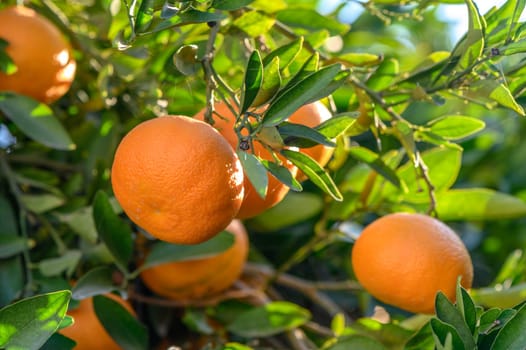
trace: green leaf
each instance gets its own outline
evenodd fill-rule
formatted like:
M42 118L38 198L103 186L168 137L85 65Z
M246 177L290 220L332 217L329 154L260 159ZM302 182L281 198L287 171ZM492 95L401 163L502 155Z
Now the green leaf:
M325 170L315 161L309 156L299 152L284 149L280 152L295 165L306 174L313 183L337 201L342 201L343 197L335 183Z
M329 31L331 35L339 35L349 30L349 26L329 17L320 14L314 10L303 8L289 8L279 11L277 14L277 20L291 27L297 27L306 29L310 32L325 29Z
M266 169L275 177L284 184L294 191L302 191L302 186L295 178L287 168L283 166L273 162L266 160L261 160L261 162Z
M403 190L405 187L405 185L391 168L383 162L379 155L368 149L360 146L356 146L349 149L349 154L356 159L360 161L365 163L374 170L396 187Z
M438 292L435 300L435 304L436 314L438 318L445 323L449 325L454 327L458 334L463 344L463 349L475 349L476 345L472 334L470 329L466 323L461 313L448 299L442 292Z
M334 60L343 64L348 67L365 67L378 65L383 61L383 56L381 55L366 53L348 53L337 56Z
M459 335L454 327L436 318L431 318L430 323L431 327L435 341L435 346L436 344L438 350L470 350L473 348L465 349L464 345Z
M434 148L421 153L421 161L427 166L429 179L437 192L446 190L454 184L461 168L461 164L462 152L456 149L446 148ZM426 187L425 181L419 175L419 171L410 160L402 166L396 172L399 179L407 185L407 191L403 199L412 203L425 203L429 201L429 195L421 189ZM394 189L392 188L386 188L384 194L387 195L391 194Z
M92 269L83 275L76 283L72 290L72 298L79 300L84 299L92 296L105 294L113 291L117 289L113 281L113 275L114 271L112 268L105 266L100 266Z
M500 54L503 55L507 56L515 54L522 53L526 52L526 39L523 39L518 41L510 43L504 46L500 49Z
M318 94L320 89L325 89L340 71L340 65L332 65L323 68L316 72L311 74L292 88L279 95L269 106L263 118L263 125L268 126L274 126L279 124L286 119L300 107Z
M431 132L440 136L447 140L458 140L472 135L485 128L485 122L479 119L466 116L456 115L452 115L450 116L444 116L433 120L427 124Z
M256 217L251 219L250 224L253 227L259 232L275 232L286 227L303 222L313 217L321 212L324 204L322 198L318 195L313 193L305 192L298 193L294 192L289 192L281 202Z
M229 249L234 243L235 237L227 231L222 231L211 239L199 244L193 245L184 245L172 244L164 242L157 242L153 244L149 253L144 263L141 267L142 270L165 263L180 261L184 261L202 259L217 255Z
M139 9L137 13L134 27L134 31L139 33L147 31L153 21L155 9L155 0L142 0Z
M93 298L93 306L96 314L101 323L112 338L123 348L129 350L146 350L148 347L148 336L147 329L119 303L105 296L98 295Z
M127 265L132 256L133 250L132 232L130 228L114 211L106 193L99 189L95 196L93 204L93 216L99 236L115 259L117 264L123 271L127 271Z
M376 91L380 91L386 88L392 84L395 79L399 76L399 63L395 58L391 58L381 62L380 66L379 66L366 82L367 86Z
M476 307L468 292L458 283L456 293L456 306L463 318L465 323L468 327L471 334L474 335L476 330L477 324L477 312Z
M76 148L67 132L53 114L50 108L46 105L28 97L11 93L2 92L0 95L0 110L26 135L36 141L54 149L65 150L71 150Z
M42 260L37 265L40 272L43 276L56 276L60 274L65 271L67 275L71 275L76 268L82 256L81 250L68 250L66 253L59 257L55 258L50 258Z
M258 158L251 154L242 150L238 150L237 153L238 157L240 160L245 174L248 178L258 194L261 198L265 198L267 193L268 185L268 175L266 169Z
M504 42L504 43L512 41L511 46L515 38L512 31L517 25L526 5L526 0L507 0L499 9L495 8L487 12L485 16L487 24L486 31L486 38L487 40L486 47L495 47Z
M304 63L301 67L296 73L287 83L283 90L288 90L294 86L309 75L317 71L319 67L319 53L317 52L309 57Z
M336 343L327 348L327 350L346 350L350 349L383 350L387 350L387 348L381 343L373 338L358 334L338 339Z
M263 65L267 66L276 58L274 57L279 57L280 71L282 71L288 67L295 59L297 57L303 46L304 38L301 36L288 44L279 47L268 54L263 60Z
M164 20L155 25L150 31L146 32L139 32L136 34L143 35L152 34L158 32L171 28L190 24L199 23L218 22L228 17L224 14L220 13L204 12L192 9L185 11L185 12Z
M228 342L230 343L226 343L223 347L223 350L254 350L254 349L248 346L243 345L238 343Z
M221 10L231 11L239 9L248 5L250 4L255 0L214 0L211 5L211 7L216 9Z
M431 327L429 321L417 331L409 340L405 345L404 350L435 350L435 344Z
M290 146L304 147L311 147L320 144L331 147L335 147L337 145L335 143L315 129L299 124L285 122L279 125L279 133L283 136L285 136L284 140L286 144Z
M523 330L526 329L526 304L524 304L510 320L506 324L499 332L496 337L491 350L522 350L526 348L526 332Z
M65 199L63 197L51 194L38 194L32 195L26 194L21 196L21 200L25 207L30 211L37 214L41 214L61 206L65 203Z
M275 335L300 326L307 322L311 317L309 311L289 302L283 301L275 301L259 307L255 307L247 311L242 313L237 317L227 327L228 330L238 335L248 338L265 337Z
M484 38L483 34L485 29L485 23L479 12L477 7L472 0L465 0L468 8L469 26L468 33L460 51L456 53L454 49L452 56L460 53L460 58L458 65L461 69L465 69L478 60L482 54L484 46Z
M3 232L0 232L0 259L5 259L11 257L31 248L35 245L34 241L32 240L14 235L3 234Z
M488 189L475 188L469 189L456 189L437 194L437 205L436 209L439 217L444 221L455 220L489 220L518 218L526 216L526 203L513 196Z
M324 135L329 139L333 139L339 136L344 134L357 120L351 116L347 115L337 115L327 120L321 124L314 128L323 135Z
M59 333L54 333L39 350L72 350L76 347L76 342L73 340Z
M67 311L71 295L70 291L64 290L23 299L0 310L0 348L13 349L39 349L58 328Z
M264 66L263 73L263 79L259 90L251 105L256 107L261 105L267 102L274 97L274 96L279 89L281 84L281 78L279 68L280 62L279 57L275 57L268 65Z
M263 77L263 67L260 56L259 52L256 50L252 52L252 53L248 61L245 73L243 91L242 89L240 114L244 114L253 103L257 96L261 86Z
M350 76L351 72L349 69L344 71L340 71L336 76L325 88L320 90L315 94L308 99L306 103L312 103L328 96L333 93L341 87L348 81L348 77Z
M269 32L272 27L273 27L276 20L272 17L267 15L264 13L256 11L249 11L244 13L233 21L232 25L238 28L244 32L250 37L253 38L263 35Z
M476 303L489 307L499 307L503 308L508 307L512 307L524 301L526 297L526 283L519 283L519 284L506 288L501 288L497 289L494 287L489 287L477 289L472 289L471 294L472 297Z

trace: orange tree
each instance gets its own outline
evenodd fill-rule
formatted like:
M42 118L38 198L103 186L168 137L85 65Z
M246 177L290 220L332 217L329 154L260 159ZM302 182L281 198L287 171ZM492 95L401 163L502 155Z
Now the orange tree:
M88 300L95 316L85 328L90 340L108 339L124 349L184 348L191 349L525 349L525 239L524 141L525 41L521 17L526 1L509 0L482 13L473 0L371 0L332 2L311 0L138 0L75 2L6 0L0 8L0 349L66 349L103 346L82 344L66 330L84 328L81 313ZM195 116L202 131L162 128L136 138L124 137L154 118L168 115ZM176 286L186 298L165 297L140 279L150 270L160 270L181 267L156 276L159 285L200 278L196 272L214 273L200 286ZM439 15L446 4L454 11L465 11L469 23L456 43L449 43L450 25ZM227 226L235 216L244 219L250 248L236 252L236 236ZM325 107L333 117L301 118L301 109L314 103ZM237 281L223 280L225 266L234 261L245 266ZM124 138L128 155L114 163L114 154ZM239 214L239 206L254 200L258 210ZM109 292L128 300L133 312L107 296ZM323 149L331 157L328 163L313 151ZM19 13L26 14L27 25L20 24ZM191 288L204 291L192 297ZM165 238L183 236L184 242ZM391 224L392 217L405 219ZM169 220L158 215L169 212Z

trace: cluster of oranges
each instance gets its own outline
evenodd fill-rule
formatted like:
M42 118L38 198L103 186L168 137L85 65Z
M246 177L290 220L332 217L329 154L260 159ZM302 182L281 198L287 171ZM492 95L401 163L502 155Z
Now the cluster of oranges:
M240 220L256 216L280 202L290 189L269 173L267 193L261 198L245 174L236 153L239 139L234 127L237 119L236 105L219 102L215 106L214 126L205 123L205 109L191 117L176 115L159 117L140 123L123 138L117 149L111 171L111 181L115 196L130 219L155 238L175 244L197 244L210 239L223 230L231 232L235 237L234 244L224 252L205 259L168 263L146 269L141 274L142 281L154 292L167 298L180 299L204 298L229 288L240 276L249 251L248 234ZM473 269L470 257L462 242L450 228L438 220L419 214L396 213L382 217L365 228L353 247L352 262L354 273L365 289L380 300L412 312L433 313L436 292L441 291L451 300L455 300L455 288L458 277L465 288L471 288ZM6 52L16 65L16 71L10 74L0 73L0 91L10 91L28 96L44 103L53 103L68 91L74 78L76 66L69 43L51 22L27 7L13 6L0 10L0 37ZM79 349L105 348L118 349L118 345L107 335L94 314L92 299L81 300L79 308L69 311L79 325L61 330L63 334L77 340ZM331 114L320 101L302 106L287 121L313 127L329 119ZM324 166L330 160L332 149L321 145L300 150ZM276 156L256 139L250 152L262 159L274 161ZM300 181L306 179L293 165L278 155L281 162ZM112 296L132 312L130 305L122 299Z

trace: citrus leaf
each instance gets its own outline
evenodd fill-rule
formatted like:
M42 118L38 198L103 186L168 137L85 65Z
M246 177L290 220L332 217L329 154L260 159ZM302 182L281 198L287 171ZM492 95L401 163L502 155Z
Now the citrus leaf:
M37 265L40 272L43 276L56 276L65 271L67 275L71 275L79 262L82 256L81 250L68 250L65 254L59 257L45 259L40 261Z
M379 66L366 82L367 86L376 91L380 91L386 88L392 84L394 80L398 77L399 73L399 62L395 59L391 58L382 62Z
M61 206L64 204L65 200L63 197L50 194L37 194L33 195L25 194L21 196L21 200L25 207L30 211L34 213L40 214L51 210Z
M14 235L10 235L0 232L0 259L8 258L18 254L34 246L34 241L21 237Z
M440 136L447 140L458 140L472 135L485 128L485 122L479 119L466 116L456 115L452 115L450 116L444 116L433 120L427 124L431 132Z
M499 332L496 337L491 350L521 350L526 348L526 333L523 331L526 327L526 304L524 304L510 320L506 324Z
M478 188L473 188L469 189L457 189L451 190L437 194L437 205L436 209L439 217L444 221L453 220L488 220L518 218L526 216L526 203L513 196L488 189Z
M117 289L113 282L113 269L106 266L101 266L94 268L83 275L76 283L72 290L72 298L79 300L94 296L108 293Z
M14 74L18 69L16 65L12 59L7 53L5 49L8 45L7 41L1 38L0 39L0 72L5 74L8 75Z
M145 326L138 321L121 305L117 302L105 296L99 295L93 297L93 307L98 318L108 333L123 349L132 350L144 350L148 349L148 334Z
M274 59L275 57L279 57L280 67L280 71L282 71L288 67L294 60L297 57L303 46L304 38L301 36L288 44L279 47L268 54L263 60L263 65L266 66L270 64Z
M309 57L295 75L292 77L284 88L284 90L290 89L292 87L309 75L317 71L319 66L319 53L317 52Z
M347 79L352 71L348 70L338 72L336 76L324 89L318 90L318 92L309 98L306 103L312 103L326 97L330 95L344 85L347 81Z
M335 147L337 145L335 143L319 132L315 129L299 124L284 122L279 125L279 132L282 136L286 136L284 140L286 144L290 146L304 147L311 147L320 144L331 147Z
M383 56L381 55L366 53L348 53L337 56L334 60L343 64L348 67L363 67L379 65L383 61Z
M268 65L264 66L263 72L263 76L261 86L251 106L259 106L267 102L274 97L274 96L279 89L281 84L281 78L279 70L279 57L275 57Z
M50 108L44 104L25 96L4 92L0 94L0 109L25 135L42 144L55 149L64 150L73 150L75 146L67 132L53 114Z
M127 265L132 256L133 250L132 232L130 228L114 211L106 193L100 190L95 195L93 206L93 216L96 228L100 238L106 245L111 254L115 259L117 264L123 271L127 271Z
M235 153L237 153L243 167L245 175L246 175L258 194L261 198L265 198L267 193L268 185L268 175L266 170L259 159L250 153L239 150Z
M518 284L507 288L497 289L494 287L489 287L474 289L470 292L472 297L476 303L489 307L507 308L512 307L524 301L526 294L526 283L520 283Z
M465 69L478 60L482 56L484 45L484 37L485 23L479 12L477 7L472 0L465 0L468 8L469 28L464 42L460 51L458 52L453 51L453 56L459 53L460 57L458 65L461 69Z
M346 32L349 28L349 26L329 17L322 15L316 11L311 9L296 8L292 9L286 9L282 10L277 13L277 20L291 27L297 27L309 30L310 32L324 29L329 31L331 35L338 35Z
M275 23L275 18L264 13L257 11L247 11L233 21L232 24L244 32L250 37L254 38L264 34L268 33Z
M248 61L245 73L243 91L242 89L241 101L240 114L244 114L253 103L257 96L261 86L263 77L263 67L260 56L259 52L255 49L250 56Z
M136 17L134 28L135 32L139 33L147 31L153 21L155 9L155 0L145 0L140 2L141 3L138 11Z
M39 350L72 350L76 347L76 342L73 340L59 333L54 333Z
M220 13L204 12L195 9L191 9L185 12L164 20L160 22L156 25L149 31L142 32L138 32L137 34L144 35L150 34L162 31L170 28L196 23L200 23L217 22L222 20L228 17L224 14Z
M343 197L335 183L325 170L314 160L309 156L299 152L288 150L282 150L281 153L308 176L309 179L317 186L337 201L342 201Z
M284 301L271 302L263 306L251 308L251 309L242 313L231 322L227 327L228 330L238 335L249 338L261 337L265 337L278 334L295 328L307 322L311 317L309 311L292 303Z
M340 71L340 65L332 65L323 68L316 72L311 74L295 85L294 89L290 89L281 94L271 103L263 117L263 125L268 126L274 126L279 124L286 119L300 107L318 94L320 89L325 89Z
M359 146L349 148L349 154L356 159L367 164L370 167L377 172L397 188L401 189L405 188L405 184L399 178L395 171L385 164L379 155L368 149Z
M261 162L266 169L275 177L284 184L294 191L302 191L302 186L295 178L287 168L276 163L266 160L261 160Z
M236 10L246 6L253 2L255 0L214 0L211 5L211 7L216 9L230 11Z
M381 343L373 338L362 335L357 334L351 336L345 337L338 339L336 343L327 348L327 350L339 350L356 349L379 350L387 350L387 348Z
M7 306L0 310L0 348L13 349L39 349L58 328L66 313L71 296L70 290L60 291L39 295L21 300L13 304Z
M193 245L184 245L172 244L164 242L157 242L153 244L149 253L140 270L142 270L165 263L180 261L186 261L207 258L221 253L227 250L234 244L235 238L232 234L227 231L222 231L211 239L199 244Z
M445 323L454 327L458 334L462 342L465 349L475 349L476 347L472 334L460 312L448 299L442 292L438 292L435 301L435 306L436 314L439 319Z
M344 134L356 121L356 119L349 115L337 115L327 120L314 128L323 135L324 135L329 139L333 139L339 136Z
M476 330L477 324L477 311L474 302L471 298L468 292L458 283L456 291L456 305L462 316L466 325L467 325L471 334L474 335Z
M433 335L438 350L466 350L462 341L456 330L453 326L446 323L435 318L430 319L430 323Z

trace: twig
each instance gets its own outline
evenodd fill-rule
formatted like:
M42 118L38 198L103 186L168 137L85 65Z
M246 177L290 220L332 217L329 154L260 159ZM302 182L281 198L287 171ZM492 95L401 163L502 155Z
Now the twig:
M206 102L205 121L213 126L214 120L212 116L214 109L214 91L217 87L216 81L214 77L214 71L212 65L214 57L215 46L215 42L220 26L218 22L213 22L208 39L206 47L205 54L202 59L202 63L205 76L206 86Z
M426 164L422 160L419 152L417 150L418 167L420 171L420 175L426 184L428 192L430 203L427 212L428 215L432 215L437 216L436 207L436 201L435 188L430 178L429 174L429 170Z

